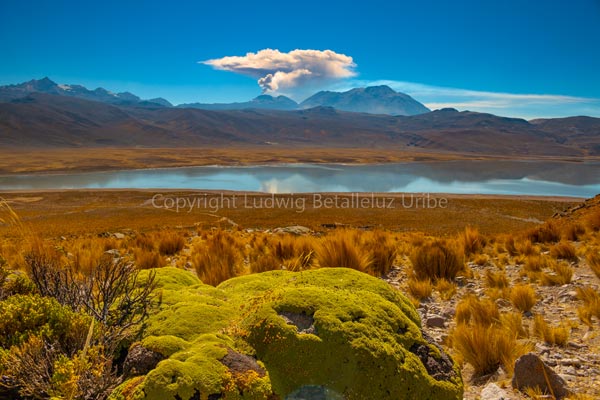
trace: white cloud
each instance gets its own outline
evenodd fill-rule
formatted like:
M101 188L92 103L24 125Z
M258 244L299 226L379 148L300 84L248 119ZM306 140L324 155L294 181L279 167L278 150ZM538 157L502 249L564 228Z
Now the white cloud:
M283 92L300 87L315 87L327 84L339 79L349 78L356 75L353 69L357 66L353 61L352 57L329 50L304 50L298 49L285 53L275 49L265 49L254 53L250 52L243 56L231 56L203 61L200 63L212 66L216 69L234 72L258 79L257 83L261 86L264 92Z

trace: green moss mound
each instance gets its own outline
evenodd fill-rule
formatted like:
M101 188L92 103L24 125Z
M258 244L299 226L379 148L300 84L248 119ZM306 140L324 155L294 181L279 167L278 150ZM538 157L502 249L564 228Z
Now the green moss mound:
M231 279L214 288L186 276L186 272L170 268L156 271L163 298L160 308L150 319L142 345L167 357L145 376L130 379L113 393L112 399L277 399L294 398L305 391L320 391L343 399L462 399L463 387L458 367L440 350L422 336L418 314L407 298L382 281L353 270L337 268L300 272L274 271Z

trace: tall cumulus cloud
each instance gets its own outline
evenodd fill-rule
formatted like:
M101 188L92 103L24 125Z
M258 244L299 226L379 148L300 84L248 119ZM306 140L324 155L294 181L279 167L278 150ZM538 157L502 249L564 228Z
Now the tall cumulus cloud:
M256 78L257 82L264 92L286 92L304 86L312 87L322 85L335 80L352 77L356 75L354 71L356 65L353 61L352 57L329 50L304 50L298 49L285 53L275 49L265 49L254 53L250 52L243 56L231 56L203 61L200 63L212 66L214 69L229 71Z

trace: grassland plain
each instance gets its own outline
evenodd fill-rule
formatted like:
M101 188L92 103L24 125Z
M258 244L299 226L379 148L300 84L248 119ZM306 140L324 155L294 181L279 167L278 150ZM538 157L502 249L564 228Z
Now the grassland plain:
M345 147L332 148L304 145L294 147L273 145L253 146L247 145L230 147L172 148L117 147L85 148L0 148L0 174L25 173L77 172L128 169L182 167L212 165L247 165L289 163L349 163L353 164L466 160L502 160L511 159L582 162L582 160L595 161L600 160L599 156L571 157L549 156L501 156L473 153L447 152L435 149L408 150L404 148L384 147Z
M600 248L600 197L584 202L571 199L514 198L498 196L448 196L446 208L377 210L371 209L309 209L301 213L286 209L201 209L180 213L154 208L149 202L155 192L141 191L45 191L33 193L3 193L3 197L19 216L22 227L18 229L5 217L0 232L2 239L1 255L10 269L27 271L32 238L67 267L84 277L107 251L130 260L144 271L167 266L199 276L206 291L238 285L232 282L253 281L253 273L268 271L310 271L329 266L352 268L382 279L408 296L420 317L426 335L451 354L462 370L466 399L477 399L487 382L494 382L506 391L506 398L521 399L524 395L509 388L515 358L533 350L566 379L573 398L590 399L600 396L598 381L600 374L600 337L597 332L600 315L598 256ZM184 338L185 332L167 333L163 320L150 317L148 325L152 332ZM136 377L127 388L131 392L143 382ZM256 348L268 360L268 346L262 349L257 341ZM217 337L204 343L210 347L214 343L228 340ZM182 342L174 339L167 342L178 349ZM169 192L187 197L195 192ZM286 228L291 225L304 225L309 229ZM23 226L27 226L27 237L23 236ZM37 344L28 341L29 350ZM66 390L64 383L55 389Z

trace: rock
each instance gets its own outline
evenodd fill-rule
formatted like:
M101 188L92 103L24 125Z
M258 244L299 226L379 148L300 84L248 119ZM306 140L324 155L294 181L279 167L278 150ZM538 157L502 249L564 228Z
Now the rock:
M534 353L529 353L520 357L515 363L514 374L512 380L512 387L522 391L528 388L534 388L538 387L543 393L554 395L558 400L568 396L569 392L565 381L548 366Z
M118 233L113 233L113 237L116 239L125 239L125 235L122 233L116 232Z
M127 378L140 375L145 375L156 367L159 362L166 358L161 354L145 348L140 343L131 346L124 362L123 369L124 376Z
M114 257L120 257L120 253L118 249L112 249L105 251L104 255L105 254L110 255Z
M272 232L279 233L287 233L297 235L301 235L308 234L312 231L308 228L303 226L296 225L294 226L282 227L274 229L274 231Z
M445 326L445 320L446 319L441 316L437 315L432 315L426 319L426 325L430 327L437 328L444 328Z
M495 383L491 382L485 386L481 392L481 400L506 400L510 399L509 395L507 391L501 388Z

